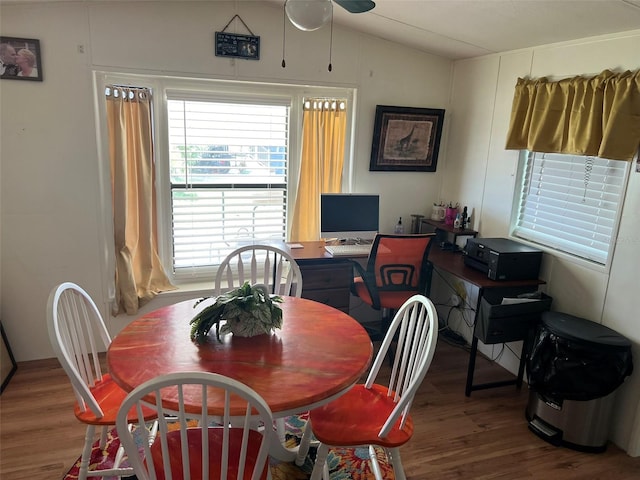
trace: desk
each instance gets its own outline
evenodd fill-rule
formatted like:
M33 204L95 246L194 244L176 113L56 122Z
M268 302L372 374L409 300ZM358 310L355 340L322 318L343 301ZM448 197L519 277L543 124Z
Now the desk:
M476 317L474 323L478 321L481 300L485 291L490 289L504 296L515 295L536 290L544 281L538 279L510 281L495 281L488 278L487 274L465 265L462 253L445 251L436 247L430 250L429 259L434 267L449 273L479 288L476 309ZM465 396L470 396L471 391L515 384L520 389L524 373L525 359L524 351L521 356L518 374L516 379L473 385L473 378L477 353L478 339L474 333L472 342L465 391Z
M283 308L283 327L272 334L245 338L227 335L200 346L190 340L190 319L210 302L203 302L194 310L195 300L189 300L155 310L133 321L114 338L107 352L107 362L110 373L115 382L126 391L130 391L151 378L173 372L199 371L219 373L249 385L263 397L277 418L303 412L326 403L341 395L357 382L369 367L373 352L371 341L364 328L348 315L324 304L300 298L284 297ZM296 455L282 448L277 457L290 461ZM211 408L211 415L217 415L215 404ZM173 399L167 399L169 409Z
M284 248L289 252L299 265L303 279L303 286L302 297L330 305L348 314L351 294L350 290L353 279L353 265L350 258L368 258L364 255L349 257L333 257L324 249L325 241L316 241L314 242L300 242L301 248L291 248L287 243Z

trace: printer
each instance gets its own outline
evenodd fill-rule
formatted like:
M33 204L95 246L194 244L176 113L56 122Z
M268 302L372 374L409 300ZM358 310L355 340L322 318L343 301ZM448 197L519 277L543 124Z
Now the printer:
M516 280L532 280L538 278L542 257L542 251L512 240L504 238L469 238L465 248L464 264L486 273L490 279L507 281Z

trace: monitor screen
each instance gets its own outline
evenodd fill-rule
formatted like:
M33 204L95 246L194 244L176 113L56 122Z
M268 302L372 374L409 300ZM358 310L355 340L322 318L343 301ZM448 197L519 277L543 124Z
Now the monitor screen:
M321 237L326 238L351 239L373 239L379 229L379 195L371 194L322 194L320 205L320 223Z

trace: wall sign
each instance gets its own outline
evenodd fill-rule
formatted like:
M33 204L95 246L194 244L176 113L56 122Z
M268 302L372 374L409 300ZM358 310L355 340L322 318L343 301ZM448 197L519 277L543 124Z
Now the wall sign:
M239 15L236 14L220 32L215 32L215 54L216 56L258 60L260 55L260 37L254 35ZM249 31L250 35L246 35L224 32L236 17L241 21L245 28Z

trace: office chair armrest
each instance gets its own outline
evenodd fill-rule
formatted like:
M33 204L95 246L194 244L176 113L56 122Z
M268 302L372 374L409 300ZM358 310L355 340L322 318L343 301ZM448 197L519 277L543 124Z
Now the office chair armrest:
M359 263L357 261L351 260L355 271L354 273L354 277L361 277L366 288L373 303L372 307L377 310L381 309L380 304L379 295L376 286L376 281L375 276L371 274ZM351 294L358 296L355 288L355 283L356 282L352 281L351 286Z
M431 287L433 272L433 265L431 261L427 261L425 265L425 269L424 273L420 278L424 279L420 286L420 290L426 297L430 298Z
M365 277L366 273L365 270L360 263L354 260L349 259L353 267L354 273L353 277L361 277L365 281ZM355 289L355 283L352 278L352 281L350 287L351 292L353 295L357 295L357 293Z

